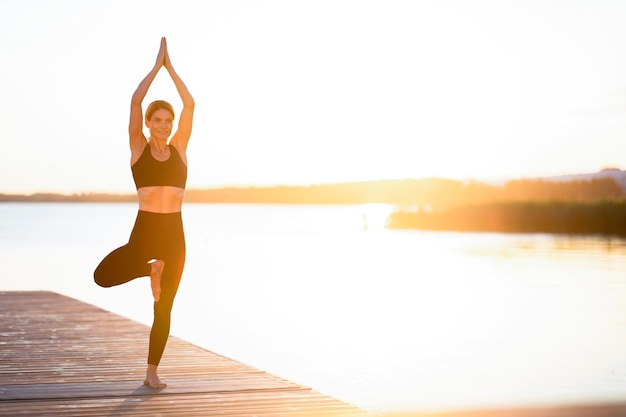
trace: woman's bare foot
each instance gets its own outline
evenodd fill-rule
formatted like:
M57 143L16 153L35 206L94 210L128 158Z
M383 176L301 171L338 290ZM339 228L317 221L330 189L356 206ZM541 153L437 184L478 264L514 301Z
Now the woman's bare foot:
M157 374L157 366L153 365L148 365L146 373L146 377L144 380L143 384L152 388L164 388L168 385L160 380Z
M152 291L155 302L158 302L160 298L161 288L161 276L163 271L164 265L164 260L157 260L151 264L151 273L150 271L151 287Z

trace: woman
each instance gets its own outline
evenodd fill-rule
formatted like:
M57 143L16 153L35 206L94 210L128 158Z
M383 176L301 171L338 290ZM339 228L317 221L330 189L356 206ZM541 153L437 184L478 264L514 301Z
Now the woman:
M93 273L95 281L100 286L109 287L121 284L142 276L149 276L154 300L154 317L149 343L148 364L144 384L153 388L162 388L167 385L158 378L157 369L169 335L171 310L182 274L185 260L185 244L181 213L182 203L187 175L187 164L186 151L192 128L194 101L185 85L172 66L168 53L166 39L162 38L155 66L139 85L132 97L130 115L129 131L131 155L131 168L137 189L139 208L135 224L128 243L107 255ZM164 101L155 101L148 106L144 119L142 115L142 102L151 84L162 66L167 70L183 102L178 129L168 144L174 118L173 106ZM143 130L143 122L149 130L151 136L146 140Z

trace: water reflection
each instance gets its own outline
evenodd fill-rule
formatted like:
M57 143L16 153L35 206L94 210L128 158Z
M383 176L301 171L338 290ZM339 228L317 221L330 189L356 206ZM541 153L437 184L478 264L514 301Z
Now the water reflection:
M263 246L249 242L256 250L252 256L245 241L233 242L233 253L221 240L222 260L238 257L237 250L255 270L250 279L245 277L247 267L222 272L227 282L217 283L220 296L215 314L226 313L237 325L224 330L223 337L200 342L260 367L374 411L424 410L566 403L576 401L607 401L626 396L626 388L606 379L612 371L626 376L626 364L621 353L626 347L619 317L626 317L626 287L623 271L626 253L624 240L579 236L438 232L391 230L384 233L362 233L343 227L330 234L309 235L297 232L263 239ZM359 206L357 212L341 211L343 220L369 212L381 219L388 208ZM325 207L326 219L333 218L331 209ZM206 327L222 328L218 320Z
M581 236L434 232L390 229L384 233L363 232L363 216L370 206L273 206L188 204L184 213L188 252L186 269L173 314L172 333L201 346L374 411L424 410L602 401L626 398L626 274L626 239ZM91 274L102 253L127 234L134 218L135 205L39 205L0 208L0 231L1 289L47 289L63 293L146 322L151 299L148 281L127 284L112 296L93 284ZM370 211L381 218L387 209L374 206ZM68 263L68 252L75 257Z

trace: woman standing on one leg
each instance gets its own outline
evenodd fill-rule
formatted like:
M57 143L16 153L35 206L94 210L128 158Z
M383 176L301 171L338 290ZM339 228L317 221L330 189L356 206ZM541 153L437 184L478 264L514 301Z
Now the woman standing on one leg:
M168 54L166 39L162 38L155 66L139 85L132 97L130 115L129 131L131 155L131 168L138 194L139 208L135 224L128 243L107 255L94 272L95 283L104 287L115 286L143 276L149 276L154 300L154 319L150 335L147 372L144 384L154 388L161 388L167 386L158 378L157 369L169 335L171 311L185 262L185 244L181 213L183 198L187 175L187 162L186 151L192 128L194 100L181 79L174 70ZM142 114L142 101L161 67L167 70L183 102L178 129L169 142L174 118L174 111L171 105L164 101L155 101L149 105L144 118ZM150 130L150 137L146 138L143 132L143 123Z

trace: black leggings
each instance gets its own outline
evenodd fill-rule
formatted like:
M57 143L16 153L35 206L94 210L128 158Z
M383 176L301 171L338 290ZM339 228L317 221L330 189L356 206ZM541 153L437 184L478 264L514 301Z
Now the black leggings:
M164 267L161 279L161 293L159 301L154 303L154 317L150 337L148 360L148 364L158 365L162 356L169 335L171 310L180 281L184 266L186 251L181 212L163 214L144 211L139 211L128 244L116 249L104 258L95 270L94 275L95 282L102 287L109 287L122 284L139 277L149 276L151 268L149 261L153 259L160 259L164 261Z

